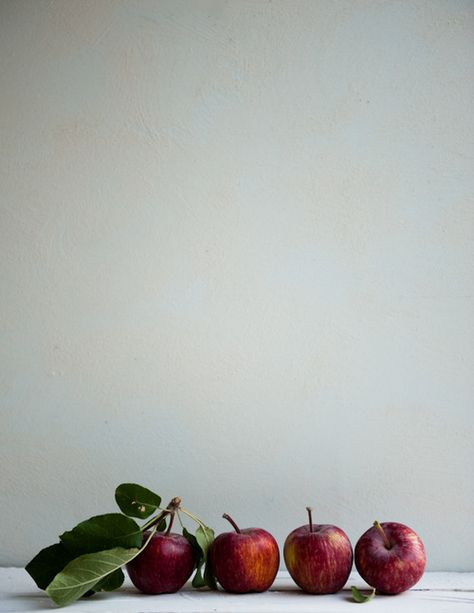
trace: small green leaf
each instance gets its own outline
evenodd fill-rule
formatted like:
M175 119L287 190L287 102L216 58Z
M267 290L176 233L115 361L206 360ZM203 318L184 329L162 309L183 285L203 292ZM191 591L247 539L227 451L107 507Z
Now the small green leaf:
M96 516L82 522L70 531L63 533L60 537L61 542L67 550L77 555L88 553L92 553L118 547L128 548L141 546L143 537L138 524L133 520L119 513L113 513Z
M157 527L157 531L160 532L166 531L165 530L167 525L166 523L166 519L164 519L160 521Z
M215 577L212 571L212 567L211 567L209 559L206 562L205 566L204 579L206 585L212 590L218 590L217 585Z
M352 595L355 602L360 603L365 603L373 599L375 594L375 589L371 589L373 590L367 595L362 594L355 586L351 586Z
M191 545L194 551L196 559L200 556L202 555L202 551L199 545L195 536L191 533L184 527L182 533L183 535L188 541Z
M128 483L124 483L117 487L115 493L115 499L122 512L128 516L144 519L150 516L161 504L161 497L144 487L136 484Z
M199 526L194 537L186 528L183 528L183 534L190 543L194 551L196 563L196 572L192 581L192 586L196 588L208 587L211 589L218 589L215 580L208 563L208 550L214 539L214 531L206 526L203 527ZM204 574L203 567L205 565Z
M30 575L40 589L45 590L54 578L68 563L74 559L75 555L69 551L61 544L57 543L41 550L27 565L25 569Z
M64 606L76 600L90 590L94 589L97 584L121 567L130 561L141 551L137 548L126 549L118 547L105 551L86 554L79 557L70 562L53 580L48 586L46 591L52 600L59 606Z
M117 570L108 575L103 579L98 582L93 588L93 592L106 591L112 591L119 588L123 583L125 578L122 569L118 568Z
M183 536L186 538L193 548L195 560L196 572L193 578L192 583L192 587L198 588L205 587L206 585L201 571L203 563L204 563L203 552L195 536L188 531L184 526L183 529Z
M196 539L203 553L203 557L205 565L203 580L205 585L211 589L216 590L217 586L214 575L210 566L208 557L209 549L215 537L214 531L210 527L200 525L196 531Z
M197 529L195 535L197 541L203 552L206 559L207 559L208 550L214 539L214 531L210 528L206 526L202 526L200 525Z
M192 580L192 587L196 588L197 589L202 588L207 586L207 585L202 573L202 564L204 563L200 562L202 563L197 566L195 574Z

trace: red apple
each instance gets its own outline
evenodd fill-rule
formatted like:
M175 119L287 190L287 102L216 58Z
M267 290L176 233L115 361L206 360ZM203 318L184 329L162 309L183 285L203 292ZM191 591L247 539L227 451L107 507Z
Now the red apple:
M134 585L144 593L151 594L172 593L178 591L190 577L196 564L192 547L185 537L168 531L167 533L155 533L146 547L137 557L127 564L127 571ZM149 537L147 531L144 535L144 541Z
M277 543L272 535L263 529L256 528L240 529L228 514L222 515L231 523L236 532L221 533L211 545L210 554L210 561L213 574L224 590L235 593L262 592L268 589L274 581L279 567L279 551Z
M352 547L349 538L340 528L332 525L313 525L311 508L307 507L309 523L294 530L287 537L284 546L284 557L287 568L295 583L304 591L313 594L328 594L337 592L344 586L348 578L352 567L353 557Z
M386 522L381 524L376 521L373 526L362 535L355 546L355 564L360 575L367 583L381 593L390 594L397 594L407 590L417 583L423 574L426 562L426 556L422 541L414 531L405 525L394 522Z

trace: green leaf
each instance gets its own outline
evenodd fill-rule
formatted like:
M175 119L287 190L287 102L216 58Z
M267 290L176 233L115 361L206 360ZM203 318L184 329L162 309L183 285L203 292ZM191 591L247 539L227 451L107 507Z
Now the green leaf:
M82 598L89 597L100 591L113 591L119 588L123 584L125 577L121 568L120 568L105 577L96 584L82 596Z
M123 583L125 578L122 569L118 567L118 569L105 577L96 584L93 588L93 592L106 591L112 591L119 588Z
M62 544L58 543L41 550L27 565L25 569L33 579L39 588L45 590L50 583L54 578L76 555L68 551Z
M165 530L167 525L166 523L166 519L162 519L164 520L161 520L157 527L157 531L160 532L166 531Z
M144 487L136 484L128 483L124 483L117 487L115 493L115 499L119 507L124 514L131 517L136 517L142 519L149 517L161 504L161 497Z
M205 587L206 584L202 575L202 567L204 563L203 552L195 536L188 531L184 526L183 528L183 535L188 541L191 545L193 549L195 560L196 572L193 578L192 583L193 587L198 588Z
M352 595L355 602L360 603L365 603L373 599L373 598L375 594L375 589L371 589L373 590L367 595L362 594L355 586L351 586Z
M196 559L202 555L202 551L199 545L195 536L191 533L184 527L182 533L183 535L188 541L191 545L194 551Z
M212 571L212 568L210 564L209 560L207 560L205 565L204 580L206 585L212 590L218 590L217 585L215 577Z
M192 586L196 588L208 587L212 589L217 589L216 583L208 562L208 550L214 539L214 531L206 526L199 526L194 537L186 528L183 528L183 535L190 543L194 551L196 563L196 572L192 581ZM203 567L205 565L204 574Z
M203 553L203 558L205 566L203 581L205 585L211 589L215 590L217 589L217 585L209 563L208 555L209 549L215 537L214 531L210 528L201 524L197 529L195 533L196 539Z
M197 529L195 535L197 541L203 552L206 559L207 557L208 550L210 546L214 540L214 531L210 528L206 526L202 526L200 525Z
M141 546L143 537L138 524L133 520L119 513L114 513L95 516L80 523L73 529L64 533L60 536L60 540L67 550L77 555L88 553L92 553L118 547L128 548Z
M100 582L109 575L130 561L141 551L137 548L126 549L119 547L104 551L86 554L79 557L70 562L53 580L48 586L46 591L52 600L59 606L64 606L76 600L90 590Z
M196 567L196 572L193 578L192 582L192 586L197 589L202 588L207 586L206 582L203 576L202 571L203 562L202 562Z

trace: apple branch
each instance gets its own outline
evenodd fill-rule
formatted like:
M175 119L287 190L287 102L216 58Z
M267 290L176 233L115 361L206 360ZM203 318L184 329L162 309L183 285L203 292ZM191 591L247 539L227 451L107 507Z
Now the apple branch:
M178 497L174 497L168 504L166 509L164 510L157 516L147 523L141 528L142 531L146 530L154 526L159 524L167 515L174 515L175 511L178 510L181 502L181 499Z

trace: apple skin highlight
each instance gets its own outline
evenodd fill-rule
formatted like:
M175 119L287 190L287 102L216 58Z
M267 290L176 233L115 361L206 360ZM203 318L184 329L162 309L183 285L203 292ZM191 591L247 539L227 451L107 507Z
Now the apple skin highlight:
M220 534L211 545L210 554L210 562L213 573L217 580L224 590L235 593L262 592L267 590L273 583L278 572L280 556L277 542L269 532L259 528L240 529L240 532L228 532Z
M349 539L342 529L332 525L310 525L306 524L292 531L287 537L284 547L284 557L287 568L295 583L304 591L311 594L328 594L338 592L345 584L352 569L353 557L352 547Z
M423 544L419 536L410 528L406 525L394 522L385 522L379 525L382 530L375 525L365 532L358 541L355 548L355 564L360 575L367 583L381 593L394 595L409 589L419 581L423 574L426 563L426 556Z

